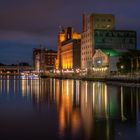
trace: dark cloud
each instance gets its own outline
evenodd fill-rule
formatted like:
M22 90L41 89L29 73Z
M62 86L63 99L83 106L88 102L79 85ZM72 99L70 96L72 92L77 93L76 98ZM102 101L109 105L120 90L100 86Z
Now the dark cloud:
M41 43L50 48L55 48L56 50L56 46L57 34L59 29L59 25L66 26L72 26L79 32L81 31L82 21L82 12L87 14L92 13L110 13L115 14L116 18L116 27L120 29L138 30L138 39L140 36L140 19L139 15L140 11L139 4L140 6L140 0L131 1L133 0L104 0L106 1L100 0L0 0L0 40L5 42L7 50L12 46L6 44L6 42L15 42L15 46L17 46L16 42L18 42L18 49L12 44L13 50L16 48L16 52L22 50L23 47L28 48L27 51L31 52L32 47L29 46L32 45L36 46ZM30 57L28 52L23 56ZM0 44L2 50L4 46L4 43ZM3 59L8 59L6 58L3 54ZM138 45L139 47L139 40ZM0 55L1 55L1 50Z

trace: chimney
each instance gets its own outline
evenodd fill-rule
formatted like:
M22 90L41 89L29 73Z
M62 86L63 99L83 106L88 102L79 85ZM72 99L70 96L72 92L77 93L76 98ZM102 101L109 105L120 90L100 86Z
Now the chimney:
M87 15L83 14L83 32L86 32L86 16Z

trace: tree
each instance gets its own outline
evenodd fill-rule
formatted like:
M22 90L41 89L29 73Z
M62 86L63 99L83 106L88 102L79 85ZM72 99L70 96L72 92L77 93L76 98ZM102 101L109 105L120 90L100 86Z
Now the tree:
M29 63L25 62L21 62L20 61L19 66L30 66Z
M131 72L131 61L130 57L129 57L124 56L120 58L118 64L117 62L117 67L118 71L122 73L126 73Z
M5 64L1 63L0 62L0 66L5 66Z

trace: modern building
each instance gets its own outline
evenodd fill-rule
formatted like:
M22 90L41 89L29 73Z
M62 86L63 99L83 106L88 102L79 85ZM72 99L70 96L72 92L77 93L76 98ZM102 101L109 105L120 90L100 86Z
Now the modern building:
M35 48L33 51L33 64L36 71L49 70L53 70L55 67L55 60L57 56L57 52L53 50L48 50L45 48Z
M135 51L137 43L136 45L137 40L136 39L136 32L134 31L120 30L116 30L115 27L115 19L114 15L108 14L92 14L88 16L87 25L86 22L86 18L87 17L83 16L83 32L81 36L81 69L85 70L86 69L91 69L92 67L93 62L92 62L94 54L96 49L110 48L111 49L118 49L118 50L123 52L129 49L134 49Z
M87 20L85 15L83 15L83 31L81 35L81 69L84 69L90 67L92 63L92 59L94 52L95 41L94 38L94 30L97 29L104 30L102 29L107 30L114 30L115 28L115 19L114 15L110 14L92 14L88 16L88 18Z
M81 55L80 50L81 52L81 35L74 31L75 30L71 27L66 27L68 28L62 28L58 35L57 48L58 51L57 52L56 69L59 70L70 70L80 68L81 62L80 63L81 59Z
M102 48L110 48L122 50L130 49L134 49L135 51L136 47L136 31L119 30L101 30L98 29L94 30L94 43L95 49Z

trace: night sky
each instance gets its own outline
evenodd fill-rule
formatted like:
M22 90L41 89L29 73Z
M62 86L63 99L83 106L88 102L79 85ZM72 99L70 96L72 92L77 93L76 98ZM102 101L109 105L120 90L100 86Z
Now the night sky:
M33 48L39 47L39 44L43 44L45 48L52 49L56 49L57 34L59 30L59 26L72 26L76 31L80 33L82 29L82 13L90 14L91 13L110 13L115 15L116 19L116 29L136 30L138 37L138 48L140 48L140 40L139 42L140 34L140 0L0 0L0 62L8 64L24 61L31 63L32 61L32 52Z

